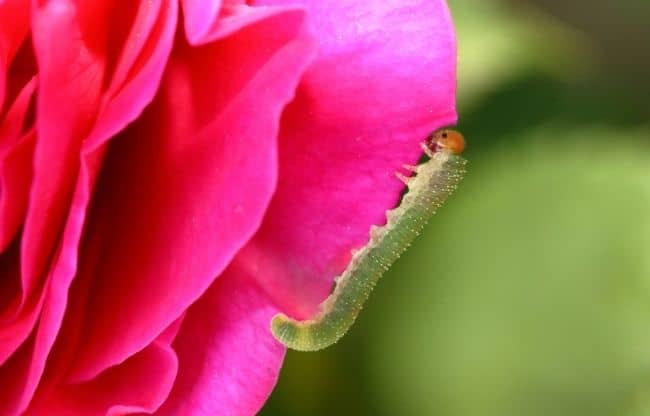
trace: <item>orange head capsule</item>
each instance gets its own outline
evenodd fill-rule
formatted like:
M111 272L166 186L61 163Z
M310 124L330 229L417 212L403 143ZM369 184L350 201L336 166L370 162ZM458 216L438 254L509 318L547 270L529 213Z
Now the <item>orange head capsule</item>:
M462 134L457 131L449 129L444 129L438 131L433 134L429 142L429 147L433 150L437 150L442 149L450 152L454 154L461 154L465 148L465 140Z

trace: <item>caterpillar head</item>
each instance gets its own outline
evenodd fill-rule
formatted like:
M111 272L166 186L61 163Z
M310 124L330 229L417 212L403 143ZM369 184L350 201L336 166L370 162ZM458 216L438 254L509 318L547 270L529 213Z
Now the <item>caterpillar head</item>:
M443 129L434 133L430 138L428 144L430 149L433 151L445 150L454 154L461 154L465 148L465 140L462 134L455 130L447 129Z

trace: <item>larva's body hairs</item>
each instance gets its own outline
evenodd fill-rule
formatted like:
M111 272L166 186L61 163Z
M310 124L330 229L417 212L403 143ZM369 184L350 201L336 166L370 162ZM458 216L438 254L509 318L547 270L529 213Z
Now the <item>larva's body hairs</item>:
M407 184L408 189L399 206L386 212L387 223L381 227L371 226L369 242L361 249L355 252L347 268L336 280L336 285L333 291L320 306L319 311L313 318L300 321L295 320L281 313L274 316L271 322L271 330L275 338L289 348L301 351L314 351L322 349L338 341L352 325L381 275L392 265L407 248L421 231L428 220L456 188L465 171L465 160L458 154L464 149L464 140L461 134L452 130L441 130L432 135L428 143L423 145L423 149L430 159L417 166L404 166L415 173L409 179L397 172L397 176Z

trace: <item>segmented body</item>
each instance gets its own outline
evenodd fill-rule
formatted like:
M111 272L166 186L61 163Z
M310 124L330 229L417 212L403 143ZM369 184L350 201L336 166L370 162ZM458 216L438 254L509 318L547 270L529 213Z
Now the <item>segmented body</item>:
M465 171L465 159L449 150L443 149L435 153L426 152L432 156L428 161L416 167L415 176L410 178L407 184L409 189L398 208L386 212L387 222L383 227L371 227L369 243L354 254L350 263L341 276L336 279L336 287L330 296L321 304L319 313L311 319L298 321L281 314L274 315L271 324L271 331L278 340L289 348L304 351L315 351L326 347L338 341L352 325L379 278L406 249L420 232L428 220L436 210L456 188Z

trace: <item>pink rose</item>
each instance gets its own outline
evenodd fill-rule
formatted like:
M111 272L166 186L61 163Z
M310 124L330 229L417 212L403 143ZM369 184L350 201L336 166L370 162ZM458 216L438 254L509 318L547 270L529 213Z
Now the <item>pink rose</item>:
M251 415L261 407L275 384L285 351L270 335L269 321L278 310L299 318L308 317L328 293L334 276L346 266L351 249L365 244L370 225L383 223L385 210L396 204L402 185L393 174L402 164L415 162L421 154L418 144L430 131L455 122L455 41L449 13L443 0L337 1L285 1L150 0L134 1L86 0L0 0L0 415L90 415L148 413L167 415Z

